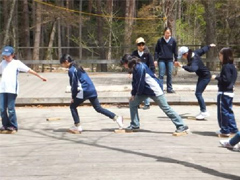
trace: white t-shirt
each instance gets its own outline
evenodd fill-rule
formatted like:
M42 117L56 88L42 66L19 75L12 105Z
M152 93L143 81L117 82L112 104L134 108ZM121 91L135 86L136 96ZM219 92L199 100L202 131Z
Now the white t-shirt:
M0 93L7 93L18 94L19 90L18 75L19 71L26 72L27 72L31 69L29 67L24 64L19 60L16 60L14 59L9 62L8 62L5 60L3 60L0 64L0 74L2 74L2 76L0 84Z

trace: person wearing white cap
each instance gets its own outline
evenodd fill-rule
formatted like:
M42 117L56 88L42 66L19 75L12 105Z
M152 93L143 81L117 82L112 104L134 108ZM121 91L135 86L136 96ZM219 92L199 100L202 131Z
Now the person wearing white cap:
M192 50L185 46L180 47L178 53L178 59L184 58L183 59L187 60L187 65L183 65L179 62L177 62L173 65L180 67L189 72L195 72L198 77L198 79L196 87L195 95L198 101L198 103L200 107L200 112L196 117L196 119L203 119L209 116L209 114L206 109L206 107L202 94L211 79L211 74L209 70L204 64L202 61L200 56L201 56L207 52L211 47L215 47L217 45L213 44L208 45L210 46L204 46L203 48L196 50L193 52Z
M28 72L40 78L41 80L46 81L46 79L28 67L19 60L15 60L14 57L14 51L13 47L9 46L5 46L2 51L2 55L3 59L1 63L0 64L0 74L2 74L2 76L0 84L0 110L2 121L2 126L0 129L0 133L3 134L10 134L14 133L18 130L18 126L17 119L15 111L15 102L19 89L19 85L17 76L20 71L24 72Z
M145 42L144 38L140 37L136 39L137 50L136 50L132 52L132 56L135 56L139 58L140 60L141 58L141 62L145 63L150 69L153 73L155 73L155 69L154 62L152 56L149 51L145 45L146 42ZM143 109L145 110L150 109L150 99L148 98L144 100L144 105Z

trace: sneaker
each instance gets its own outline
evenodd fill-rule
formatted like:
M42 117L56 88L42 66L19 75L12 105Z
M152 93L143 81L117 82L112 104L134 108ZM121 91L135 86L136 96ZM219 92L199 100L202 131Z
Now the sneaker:
M175 132L178 133L186 131L190 131L188 127L189 126L182 126L178 128L177 129Z
M205 112L200 112L196 117L197 120L201 120L205 119L205 118L210 116L208 112L207 111Z
M173 90L167 90L167 93L177 93Z
M74 126L76 125L73 126L69 128L69 132L70 132L74 134L78 134L82 132L83 130L81 126Z
M226 140L220 140L219 143L220 143L222 147L233 149L233 147L231 144L230 146L229 139Z
M17 132L17 129L14 127L8 127L5 129L9 132L6 133L10 134L13 134Z
M129 131L137 131L141 128L138 127L135 127L131 125L129 126L124 130Z
M117 125L118 123L119 129L123 129L123 117L122 116L118 116L118 117L116 120Z
M233 148L233 151L237 151L240 152L240 143L236 144Z
M215 133L220 136L225 137L229 137L230 135L231 134L226 134L222 133L219 129L219 131L216 131Z
M143 105L145 106L141 109L145 110L150 109L150 105Z
M0 129L0 133L6 133L7 132L7 128L4 126L3 125Z

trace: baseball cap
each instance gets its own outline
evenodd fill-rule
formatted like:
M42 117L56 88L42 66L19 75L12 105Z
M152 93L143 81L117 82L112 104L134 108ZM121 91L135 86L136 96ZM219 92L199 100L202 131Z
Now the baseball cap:
M2 56L9 56L14 53L14 51L13 47L9 46L5 46L2 51Z
M136 39L136 44L144 43L145 45L145 41L144 38L140 37Z
M187 53L189 50L189 48L185 46L183 46L179 48L178 53L178 59L181 59L183 54Z

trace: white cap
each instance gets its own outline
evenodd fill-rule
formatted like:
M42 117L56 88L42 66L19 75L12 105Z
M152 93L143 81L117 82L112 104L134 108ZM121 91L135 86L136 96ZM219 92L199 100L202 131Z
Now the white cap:
M145 44L145 42L144 38L140 37L136 39L136 44L143 43Z
M189 48L185 46L183 46L179 48L178 53L178 59L181 59L183 54L187 53L189 50Z

